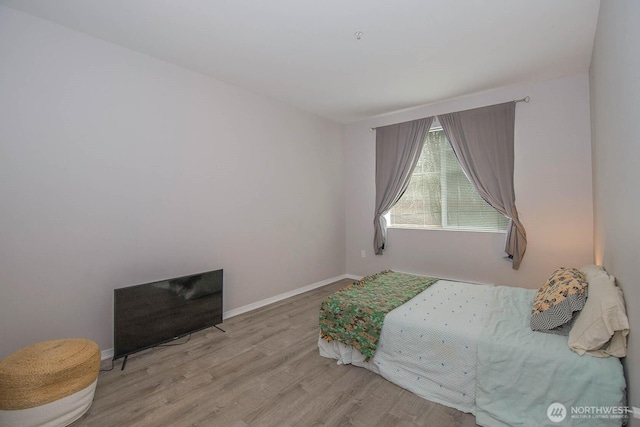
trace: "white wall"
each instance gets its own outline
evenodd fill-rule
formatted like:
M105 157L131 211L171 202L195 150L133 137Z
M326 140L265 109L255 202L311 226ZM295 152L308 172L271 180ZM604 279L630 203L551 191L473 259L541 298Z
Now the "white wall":
M595 219L595 250L596 260L615 276L618 284L624 290L630 325L629 350L625 363L628 382L628 398L630 406L640 407L640 314L633 304L640 300L640 203L638 187L640 183L640 128L638 124L640 113L640 30L636 20L640 15L640 3L636 0L620 0L601 3L590 73L594 166L593 170ZM636 418L634 425L640 425Z
M365 275L387 268L403 271L461 280L536 288L542 285L553 270L561 266L580 266L593 262L592 204L589 95L588 76L586 74L537 84L514 86L432 105L347 126L345 130L345 160L347 239L347 270L350 274ZM516 110L515 149L515 180L516 204L528 235L527 251L519 271L512 270L510 262L503 259L505 234L452 231L389 229L386 251L382 256L373 256L373 217L375 198L375 133L368 128L519 99L528 95L531 103L519 103ZM361 258L361 250L366 250L366 258Z
M41 340L74 336L93 338L104 349L112 346L112 292L114 288L224 267L226 311L345 273L342 126L204 76L0 6L0 301L0 358L22 346Z

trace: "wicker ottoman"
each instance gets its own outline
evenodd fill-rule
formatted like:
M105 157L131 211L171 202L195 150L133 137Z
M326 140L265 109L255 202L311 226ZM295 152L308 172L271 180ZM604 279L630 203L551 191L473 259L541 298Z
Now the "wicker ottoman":
M90 407L93 399L100 365L100 350L97 344L88 339L64 339L42 342L28 346L12 354L0 361L0 426L5 427L66 426L81 417Z

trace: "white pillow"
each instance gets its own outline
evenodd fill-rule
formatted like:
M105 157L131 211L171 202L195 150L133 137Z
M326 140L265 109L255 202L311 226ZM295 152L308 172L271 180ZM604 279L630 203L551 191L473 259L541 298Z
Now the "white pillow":
M607 273L602 266L594 265L586 265L579 269L585 276L587 281L591 280L596 277L601 276L607 278L611 276Z
M615 284L615 278L606 273L601 267L591 265L580 269L585 275L589 284L588 289L588 297L583 309L575 321L569 334L568 344L573 351L581 355L586 353L593 356L600 357L614 356L622 358L626 356L627 338L629 331L629 323L626 314L624 299L622 292Z

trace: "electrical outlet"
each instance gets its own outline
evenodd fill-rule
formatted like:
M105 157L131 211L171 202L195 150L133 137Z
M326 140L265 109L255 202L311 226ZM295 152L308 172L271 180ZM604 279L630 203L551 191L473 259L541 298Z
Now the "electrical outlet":
M361 250L361 257L364 258L366 257L366 252L365 250Z

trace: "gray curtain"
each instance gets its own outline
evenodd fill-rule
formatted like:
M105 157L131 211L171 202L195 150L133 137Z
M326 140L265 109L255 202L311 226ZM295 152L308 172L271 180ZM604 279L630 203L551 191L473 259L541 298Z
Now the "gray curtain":
M385 247L387 232L387 225L384 216L397 202L405 192L416 164L419 158L427 135L433 121L433 117L376 128L376 199L374 223L374 247L376 255L381 255Z
M506 240L505 251L513 261L513 269L518 269L526 250L526 231L519 219L515 203L515 195L513 182L514 168L514 139L515 101L501 104L437 116L463 170L482 198L494 208L510 219Z

